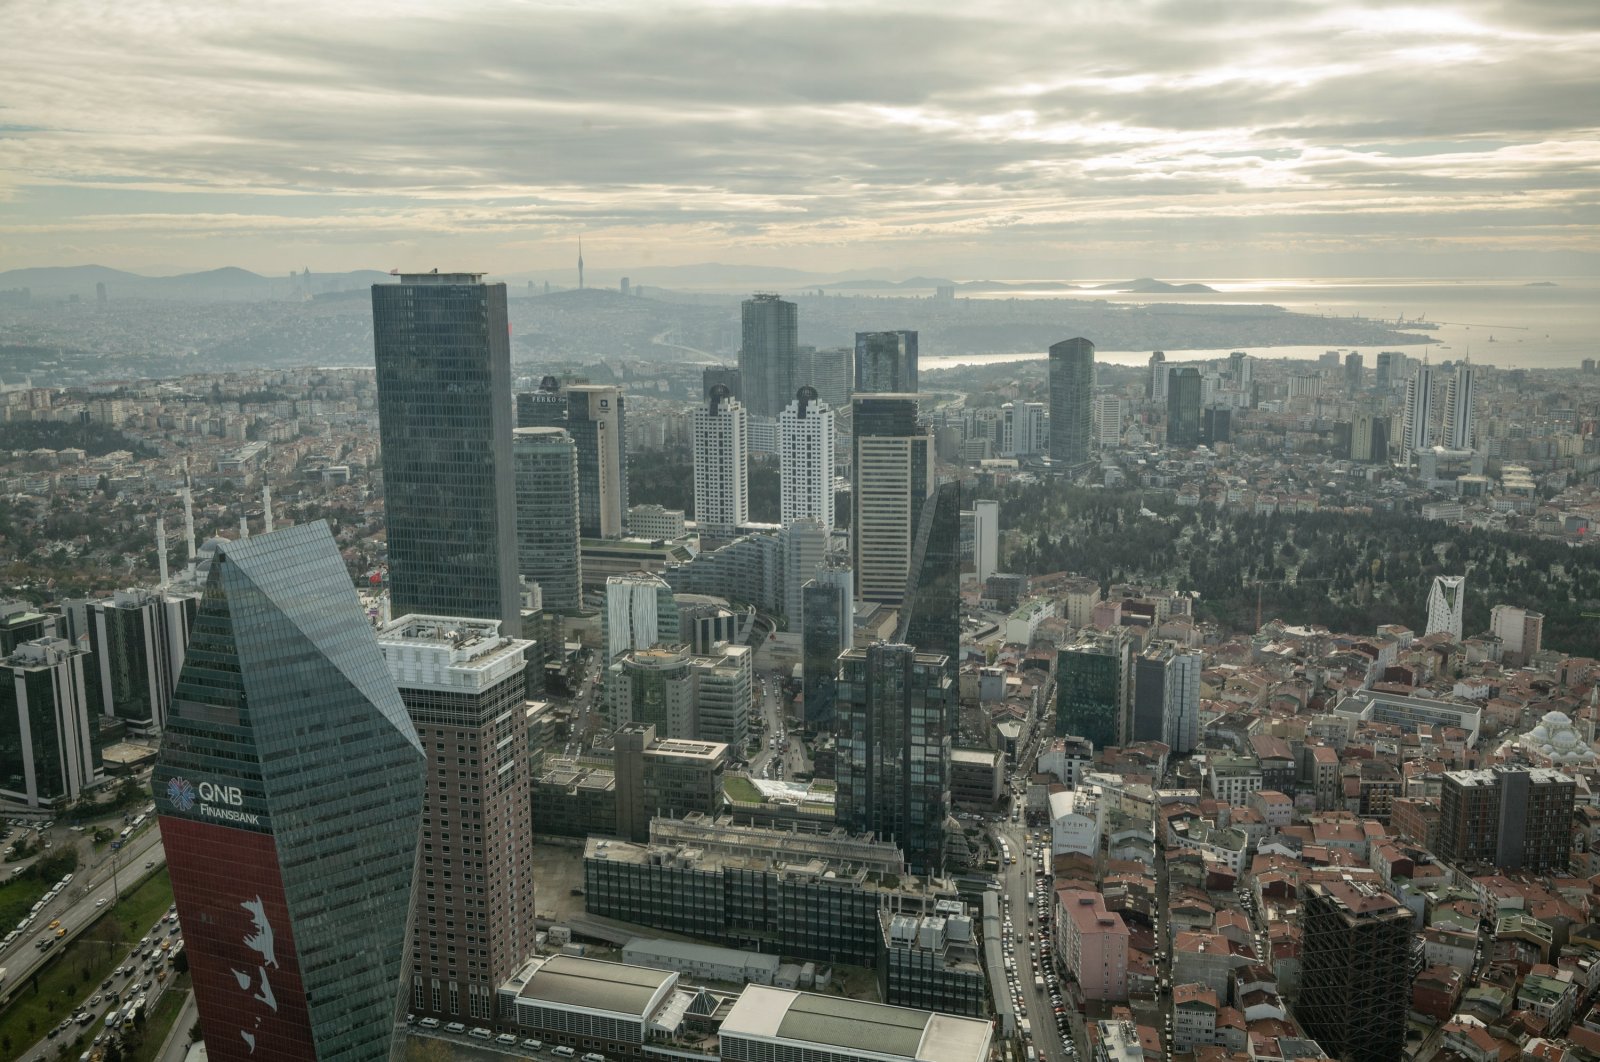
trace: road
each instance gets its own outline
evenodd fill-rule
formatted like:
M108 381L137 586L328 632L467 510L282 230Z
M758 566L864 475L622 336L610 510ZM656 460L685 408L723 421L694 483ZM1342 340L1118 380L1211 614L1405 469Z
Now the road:
M152 825L116 853L107 852L87 867L75 872L73 883L33 917L31 927L0 955L0 964L8 968L8 983L12 990L27 980L55 950L76 937L112 903L117 892L126 893L132 884L147 873L144 863L153 861L156 866L164 865L165 859L157 826ZM39 950L35 944L42 938L55 936L48 923L58 918L67 934L48 952ZM96 906L100 899L107 901L104 905Z

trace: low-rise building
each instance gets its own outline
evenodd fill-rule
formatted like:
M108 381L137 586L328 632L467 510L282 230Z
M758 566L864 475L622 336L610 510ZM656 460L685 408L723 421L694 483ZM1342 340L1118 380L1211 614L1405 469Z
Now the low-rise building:
M723 1062L840 1062L846 1060L869 1062L986 1062L994 1034L989 1021L761 986L747 987L722 1023L719 1035Z

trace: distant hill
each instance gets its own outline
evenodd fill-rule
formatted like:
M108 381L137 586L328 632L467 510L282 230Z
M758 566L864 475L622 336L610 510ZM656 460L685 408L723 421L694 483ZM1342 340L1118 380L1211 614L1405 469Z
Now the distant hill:
M1149 294L1156 293L1214 293L1216 289L1197 283L1173 284L1150 278L1141 278L1125 282L1115 282L1094 286L1088 290L1116 292L1141 293Z
M0 273L0 290L27 288L35 300L54 300L76 296L89 302L97 297L97 284L105 284L109 299L174 299L202 301L265 301L303 298L353 290L363 290L375 283L390 282L390 275L373 269L340 273L306 273L269 277L235 267L162 277L152 277L96 265L81 266L16 269Z

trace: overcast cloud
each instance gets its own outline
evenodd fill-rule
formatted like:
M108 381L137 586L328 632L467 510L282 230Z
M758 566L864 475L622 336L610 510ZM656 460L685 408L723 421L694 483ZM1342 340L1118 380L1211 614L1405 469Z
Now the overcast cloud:
M722 260L835 271L927 268L963 276L1104 275L1097 262L1170 257L1187 265L1357 253L1600 251L1600 4L1590 0L1463 0L1402 6L1293 0L1062 0L891 4L717 0L335 4L59 0L8 6L0 59L0 268L92 262L151 272L237 264L263 271L437 265L516 273L567 264L580 230L592 265L639 266Z

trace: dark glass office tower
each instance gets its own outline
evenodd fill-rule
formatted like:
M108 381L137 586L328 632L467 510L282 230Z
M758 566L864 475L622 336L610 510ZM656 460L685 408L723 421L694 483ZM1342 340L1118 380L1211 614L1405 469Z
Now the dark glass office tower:
M93 662L91 654L63 639L45 637L19 644L0 659L0 796L27 807L58 807L78 799L100 776L100 755L87 681Z
M407 919L417 862L425 764L420 744L326 523L315 521L217 547L151 779L209 1055L220 1062L347 1061L387 1059L399 1011Z
M1093 428L1094 344L1083 337L1057 342L1048 349L1048 381L1050 416L1050 456L1055 462L1070 465L1089 461Z
M123 720L135 733L157 735L165 725L167 709L198 604L198 594L141 590L117 591L111 599L89 602L86 607L85 624L93 664L98 674L92 693L97 701L91 709L102 715Z
M1057 663L1057 703L1056 734L1086 737L1099 749L1122 744L1125 728L1123 716L1129 655L1126 639L1113 634L1058 651Z
M1410 912L1374 883L1343 881L1310 884L1304 892L1301 914L1302 942L1300 989L1293 1009L1307 1035L1315 1039L1329 1057L1356 1062L1384 1062L1403 1057L1412 978L1412 929Z
M709 399L713 387L719 385L726 386L732 396L741 400L742 382L740 370L736 367L726 366L708 366L703 370L702 377L703 384L702 397Z
M1167 446L1175 448L1192 449L1200 443L1202 428L1202 380L1200 371L1192 366L1172 368L1169 372L1167 402Z
M872 833L901 847L914 874L941 874L944 866L944 823L948 814L951 743L947 723L956 694L945 657L920 652L905 644L879 643L867 648L851 648L840 655L837 690L836 818L839 824L854 833Z
M912 329L896 331L858 332L855 336L855 391L871 393L917 393L918 333Z
M564 429L553 427L520 427L513 432L519 572L523 578L539 584L543 608L549 612L572 613L581 607L582 567L580 545L578 466L575 444Z
M742 339L738 366L742 390L740 396L751 416L776 417L791 399L800 381L795 380L798 345L797 306L772 294L757 294L742 303Z
M954 672L960 663L960 486L953 482L940 485L923 507L913 550L905 602L902 606L898 640L914 646L921 653L945 656ZM955 734L959 720L953 712L948 724L951 734Z
M802 682L805 726L812 731L829 732L834 727L836 712L836 683L839 654L852 643L853 632L847 628L853 621L852 580L849 568L823 567L815 578L802 586Z
M509 346L505 285L481 283L481 274L402 275L400 284L374 284L372 292L392 615L423 613L499 619L510 636L520 633L511 437Z
M545 376L537 391L517 393L517 427L556 427L565 429L576 447L579 487L580 533L585 538L618 538L624 533L629 500L624 397L619 387L608 385L573 384L563 389L555 377Z

